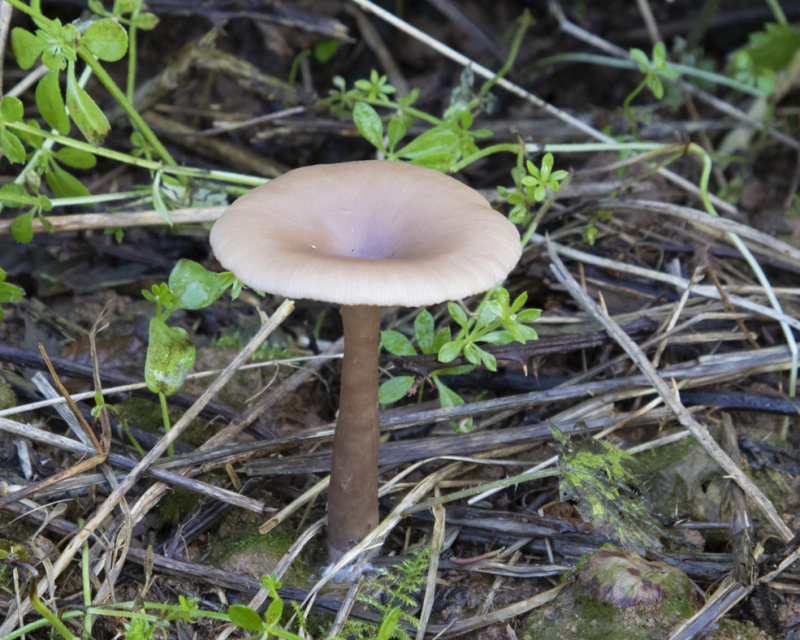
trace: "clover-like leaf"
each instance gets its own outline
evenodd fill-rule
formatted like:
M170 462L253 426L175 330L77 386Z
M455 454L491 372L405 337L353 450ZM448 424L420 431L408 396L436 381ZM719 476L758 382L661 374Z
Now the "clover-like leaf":
M23 244L28 244L34 237L33 222L34 210L29 211L18 215L12 220L10 227L11 232L16 242Z
M12 31L11 35L12 47L17 60L17 64L23 69L28 69L32 67L41 54L44 47L45 46L41 39L26 29L19 27L15 27Z
M114 18L103 18L92 23L87 29L80 40L80 44L85 46L94 56L103 61L112 62L118 61L125 55L128 45L128 38L125 30Z

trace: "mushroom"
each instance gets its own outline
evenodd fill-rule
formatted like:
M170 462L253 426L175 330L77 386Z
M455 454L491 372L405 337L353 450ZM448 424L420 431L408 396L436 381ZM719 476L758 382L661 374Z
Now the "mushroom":
M229 206L210 231L210 242L217 260L251 288L292 298L315 300L341 304L344 340L339 412L334 436L328 503L328 547L332 563L375 528L379 522L377 465L379 444L378 368L380 312L382 306L423 306L461 298L487 290L504 279L520 258L521 248L518 230L475 190L438 171L390 161L373 160L309 166L292 170L248 192Z

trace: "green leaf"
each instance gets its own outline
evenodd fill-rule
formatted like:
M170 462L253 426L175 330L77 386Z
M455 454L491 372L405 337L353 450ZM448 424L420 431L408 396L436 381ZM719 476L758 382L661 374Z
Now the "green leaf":
M397 143L406 135L406 127L402 119L398 118L391 118L387 126L387 132L389 149L393 151Z
M637 62L642 72L646 72L650 65L650 61L646 53L642 49L636 48L632 48L629 50L629 54L632 59Z
M764 30L751 33L748 44L744 49L749 55L755 66L760 69L770 69L774 71L779 71L786 68L790 64L795 53L800 47L800 30L788 24L769 23L764 25Z
M176 392L184 382L195 361L196 351L188 333L182 328L169 326L160 318L154 317L150 319L149 332L149 342L146 356L145 369L145 381L148 387L152 392L170 395Z
M30 195L23 185L16 183L9 183L4 185L0 189L0 203L9 206L16 206L36 204L37 200L35 196Z
M458 342L448 342L441 346L438 352L438 359L440 362L447 363L452 361L457 358L461 351L462 343Z
M665 66L667 64L666 55L666 49L664 44L661 40L654 45L652 52L652 59L653 63L656 68Z
M230 283L228 278L221 278L219 274L207 270L199 263L186 259L180 259L173 268L170 274L168 282L169 288L174 296L172 309L180 308L194 310L200 309L209 306L222 295Z
M462 307L457 303L452 301L447 303L448 310L450 315L455 322L462 328L466 327L468 323L468 319L466 313Z
M415 380L414 376L396 376L385 381L380 385L379 392L379 402L382 404L391 404L399 400L404 397L414 384Z
M438 375L432 376L439 396L440 406L444 408L463 405L464 401L459 395L440 381ZM472 429L473 421L471 417L469 419L461 422L449 421L449 424L454 431L461 433L467 433Z
M429 353L438 353L442 346L447 343L451 341L451 334L450 327L443 327L437 331L435 335L433 344Z
M517 314L517 321L527 323L533 322L539 318L541 314L541 309L529 308L531 309L525 309L521 311Z
M653 94L657 99L662 99L664 92L663 85L660 79L655 75L650 75L647 82L649 88Z
M264 622L259 614L249 607L242 605L233 605L228 608L228 614L232 623L241 628L250 631L264 631L265 627Z
M393 636L399 623L401 612L401 606L395 606L385 615L377 634L376 640L390 640Z
M148 31L153 29L159 24L159 19L156 14L149 12L142 12L134 19L133 23L138 29Z
M84 169L93 168L96 164L97 160L95 155L86 151L69 147L63 147L56 152L54 156L59 162L73 168Z
M478 321L480 324L485 326L490 324L498 318L503 316L504 311L502 306L497 300L490 300L478 308Z
M37 120L29 120L26 124L35 131L18 131L18 137L26 142L30 146L36 149L42 149L43 137L44 134ZM30 174L26 177L30 180ZM36 132L42 132L40 134Z
M89 95L77 83L74 73L74 67L71 63L67 73L66 96L66 103L71 117L85 138L92 144L99 145L107 135L110 129L108 121L102 111Z
M22 163L26 160L26 155L24 147L18 137L3 127L0 131L0 148L8 160L14 163Z
M0 268L0 303L12 303L20 299L24 294L24 290L18 286L4 281L6 273Z
M383 124L379 115L375 109L369 105L363 102L359 102L354 106L353 113L353 119L361 135L379 150L384 150L383 143Z
M142 4L142 0L116 0L114 4L114 9L116 14L127 14L132 13L137 10L141 8Z
M483 349L479 349L480 356L482 363L489 371L496 372L497 370L497 362L495 356L487 351Z
M463 352L466 359L471 363L476 365L480 364L481 360L480 353L480 348L473 343L468 343L463 347Z
M314 57L318 62L323 64L328 62L336 53L338 50L341 42L335 38L328 38L316 43L313 48L313 53Z
M32 221L33 222L34 211L32 209L31 211L17 215L12 222L10 227L12 235L17 242L23 244L29 243L33 238L34 234Z
M114 18L103 18L91 24L80 39L80 44L86 46L91 53L101 60L109 62L119 61L125 55L128 45L128 38L125 30Z
M19 122L23 117L24 113L24 108L21 100L13 96L5 96L0 103L0 113L4 122L9 123Z
M435 328L434 320L432 314L426 310L422 310L416 317L414 323L414 337L422 353L427 354L434 352Z
M43 42L35 35L29 31L20 27L15 27L12 31L11 35L12 45L18 64L22 69L28 69L32 67L41 53L44 47Z
M90 194L87 188L74 176L54 163L45 173L45 178L48 185L56 197L62 198L88 196Z
M403 356L409 356L416 355L416 351L411 343L406 336L399 332L394 330L381 331L380 337L381 345L388 351L394 355Z
M59 81L59 70L51 70L38 82L35 92L35 100L40 113L49 126L63 135L68 135L70 128L70 123L61 91Z
M279 598L274 598L268 607L264 617L266 626L273 626L279 623L283 612L284 602Z
M421 134L397 152L398 157L410 160L413 164L443 171L449 170L459 157L460 149L460 136L451 129L437 126Z
M510 312L515 313L522 308L527 300L528 295L527 292L522 292L513 302L510 307Z

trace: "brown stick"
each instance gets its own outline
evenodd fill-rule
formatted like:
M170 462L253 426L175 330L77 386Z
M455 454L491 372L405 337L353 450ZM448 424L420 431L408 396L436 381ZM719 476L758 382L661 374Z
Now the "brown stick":
M346 551L366 536L378 523L378 490L377 465L379 442L378 361L380 307L359 305L341 307L344 335L344 344L339 413L334 438L328 504L328 542L330 559L333 563Z

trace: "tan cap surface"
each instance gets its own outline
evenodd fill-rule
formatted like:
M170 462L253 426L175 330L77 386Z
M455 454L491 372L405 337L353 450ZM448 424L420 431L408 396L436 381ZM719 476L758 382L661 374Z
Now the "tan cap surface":
M219 262L253 289L297 299L310 299L350 305L420 306L458 299L486 290L502 281L520 258L521 248L518 230L476 191L437 171L397 162L375 160L311 166L295 169L249 192L232 203L211 229L210 243Z

